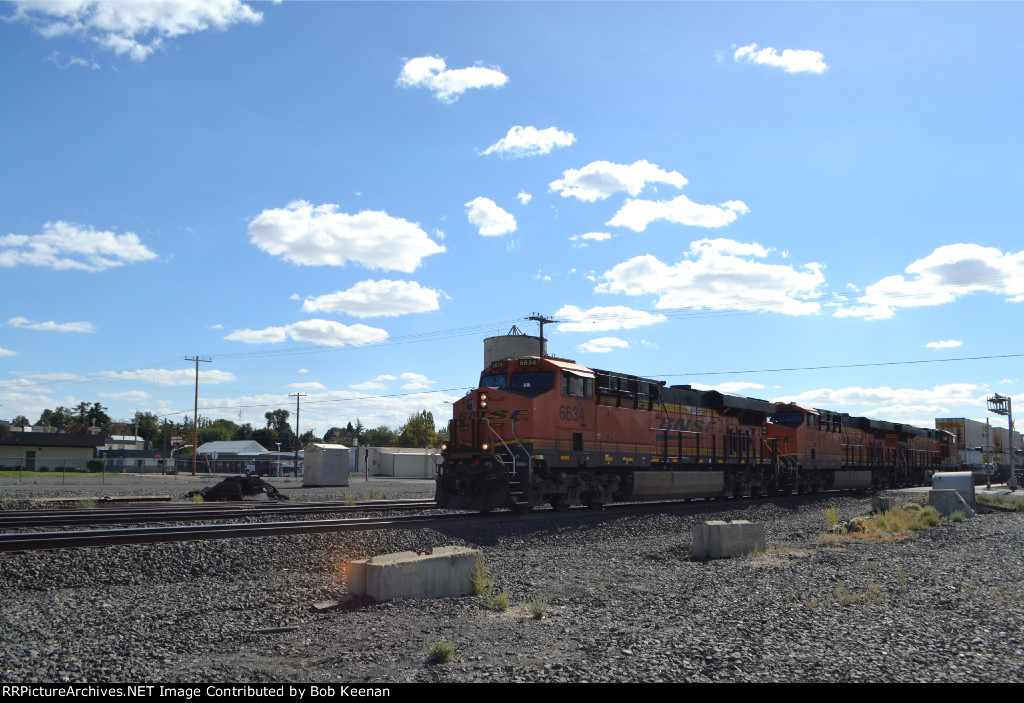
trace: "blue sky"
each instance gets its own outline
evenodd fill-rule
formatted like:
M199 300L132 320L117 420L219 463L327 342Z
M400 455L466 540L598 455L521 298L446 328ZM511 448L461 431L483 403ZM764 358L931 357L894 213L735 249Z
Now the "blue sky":
M1017 205L1021 187L1024 4L1014 3L555 3L107 2L68 0L60 3L0 3L0 294L0 419L99 400L116 420L140 410L179 419L193 407L194 355L201 355L200 414L262 425L264 413L303 398L301 430L353 423L396 426L424 407L443 425L452 401L477 383L485 336L536 327L523 319L535 311L565 321L548 327L550 352L591 366L920 425L951 415L985 419L985 398L996 391L1020 399L1024 283L1024 244Z

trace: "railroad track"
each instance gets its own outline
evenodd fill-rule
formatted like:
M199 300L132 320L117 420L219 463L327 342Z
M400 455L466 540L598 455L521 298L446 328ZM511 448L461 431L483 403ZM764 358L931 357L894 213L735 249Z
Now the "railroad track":
M598 512L582 506L565 511L542 509L524 515L516 512L423 514L388 517L374 517L252 523L235 523L208 525L163 525L151 527L0 534L0 553L69 548L98 547L117 545L139 545L170 542L279 536L388 529L411 529L499 522L514 522L663 511L667 509L683 509L695 512L713 512L765 502L770 499L759 499L690 502L666 501L606 505ZM811 500L828 498L829 493L813 496L791 496L791 500Z
M432 499L366 501L349 504L337 502L303 503L293 504L277 502L237 502L217 504L157 504L79 509L16 510L0 512L0 530L56 526L134 524L203 520L230 520L245 516L274 514L287 516L375 511L399 511L426 510L437 507Z

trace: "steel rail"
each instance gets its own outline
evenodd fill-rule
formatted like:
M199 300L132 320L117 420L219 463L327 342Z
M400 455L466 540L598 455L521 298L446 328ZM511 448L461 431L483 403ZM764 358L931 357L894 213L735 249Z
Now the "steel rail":
M352 505L337 502L288 504L284 503L250 503L246 505L237 503L225 506L215 504L195 505L188 504L149 506L139 509L125 507L86 509L0 512L0 529L10 529L53 526L117 524L193 520L215 520L232 519L244 516L273 514L286 515L304 515L320 513L345 513L375 511L388 511L426 510L437 507L433 500L410 500L404 501L363 502Z
M748 507L764 502L802 501L829 498L829 492L814 495L792 496L770 499L764 498L740 500L734 499L707 501L660 501L606 505L597 511L581 506L562 512L544 508L524 515L513 511L484 514L466 513L319 520L264 523L239 523L212 525L165 526L84 531L0 534L0 553L66 548L97 547L116 545L141 545L168 542L279 536L388 529L413 529L481 523L515 522L564 518L593 517L683 509L696 513L713 512Z

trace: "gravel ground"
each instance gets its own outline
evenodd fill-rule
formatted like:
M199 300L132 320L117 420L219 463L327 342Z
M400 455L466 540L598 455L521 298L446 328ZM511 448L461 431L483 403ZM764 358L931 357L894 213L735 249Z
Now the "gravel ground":
M587 512L547 521L402 532L301 536L0 555L0 680L7 682L311 682L853 681L1024 681L1024 515L996 513L935 527L912 538L888 542L844 539L839 546L822 546L823 510L834 506L843 520L869 512L870 498L821 497L772 503L696 503L659 514L626 517ZM344 561L375 554L445 545L477 546L512 605L505 613L486 609L483 597L374 603L357 600L325 613L314 610L314 602L345 597ZM707 562L691 559L691 527L707 519L744 519L765 523L768 544L778 549L759 556ZM194 485L187 480L154 484L128 479L105 493L82 485L0 485L0 504L13 508L41 495L171 494L179 501ZM274 482L295 500L340 500L347 496L423 497L431 492L431 482L376 479L344 489L305 489L279 479ZM448 664L428 664L423 649L440 639L454 645L454 659ZM532 609L547 608L543 618L532 618Z

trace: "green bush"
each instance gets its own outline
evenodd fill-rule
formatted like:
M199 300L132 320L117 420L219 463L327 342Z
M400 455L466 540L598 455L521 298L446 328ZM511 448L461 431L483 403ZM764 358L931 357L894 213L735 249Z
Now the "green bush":
M473 587L473 591L475 595L489 595L493 589L496 579L485 564L482 554L477 557L474 568L471 574L471 583Z
M454 656L454 646L450 643L444 640L438 640L424 649L424 653L427 659L432 663L446 663L451 661Z
M104 461L101 459L95 458L89 460L86 465L86 468L91 472L99 472L103 471L104 467Z

